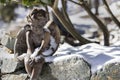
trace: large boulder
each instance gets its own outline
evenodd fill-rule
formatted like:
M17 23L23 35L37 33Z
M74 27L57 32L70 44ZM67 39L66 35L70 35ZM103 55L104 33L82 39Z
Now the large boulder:
M90 80L90 76L91 76L91 70L90 70L90 65L83 59L80 56L71 56L71 55L69 56L56 57L56 58L54 58L53 62L50 63L45 63L44 67L43 67L42 73L40 74L39 80ZM3 67L9 68L9 72L12 72L11 74L2 75L2 80L8 80L9 79L9 80L16 80L17 79L17 80L27 80L27 73L21 72L21 70L17 68L17 71L18 73L16 73L15 68L13 66L16 66L17 64L13 60L7 60L8 63L9 63L8 65L6 64L6 66ZM7 70L6 69L4 69L4 73L5 71L8 71L8 69ZM13 61L15 65L13 65L13 63L11 63ZM10 70L10 68L9 67L14 68ZM9 65L9 67L6 67L7 66ZM3 64L2 65L3 66ZM4 63L5 64L5 63ZM11 63L11 64L10 63ZM19 67L20 68L20 67ZM3 71L3 70L2 70ZM14 72L13 71L14 71ZM21 73L20 72L21 72ZM18 74L19 73L19 74Z
M120 63L116 62L117 63L111 63L104 66L103 68L92 75L91 80L120 80Z
M72 55L68 56L58 57L56 61L56 59L53 61L54 62L50 64L43 68L42 75L40 76L40 80L89 80L90 78L91 73L90 66L85 60L78 56L73 56Z

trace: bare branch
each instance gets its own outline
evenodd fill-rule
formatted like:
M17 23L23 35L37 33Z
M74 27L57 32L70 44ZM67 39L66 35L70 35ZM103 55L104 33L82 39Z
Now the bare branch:
M58 7L58 1L60 0L55 0L54 2L53 9L59 8Z
M67 0L74 3L78 5L82 5L84 3L82 2L78 2L71 0Z

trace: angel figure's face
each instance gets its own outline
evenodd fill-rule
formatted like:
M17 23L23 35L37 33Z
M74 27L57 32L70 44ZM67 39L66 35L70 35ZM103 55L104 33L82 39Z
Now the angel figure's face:
M48 20L47 16L47 12L42 9L34 9L30 15L29 14L28 18L30 21L31 27L32 25L32 29L34 32L38 32L44 27Z

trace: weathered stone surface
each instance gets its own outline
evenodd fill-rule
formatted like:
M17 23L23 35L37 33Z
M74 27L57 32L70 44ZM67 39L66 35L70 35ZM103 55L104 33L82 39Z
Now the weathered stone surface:
M5 29L1 28L0 29L0 42L2 38L5 34Z
M17 34L22 27L27 23L23 20L24 21L18 22L20 23L15 22L11 22L8 26L10 27L4 28L1 30L0 29L1 36L0 34L1 44L5 46L9 49L13 50L13 48L16 36L17 36Z
M89 80L90 78L91 73L89 64L81 58L78 56L70 56L72 57L68 56L70 57L63 57L62 59L58 58L57 60L50 64L44 67L41 76L40 74L40 79L38 80Z
M6 59L3 59L1 68L1 72L4 73L11 73L16 72L14 71L20 68L23 68L24 67L23 64L22 64L18 62L14 59L13 58L11 59L4 58Z
M0 48L0 60L2 60L6 58L9 59L14 58L14 54L10 54L11 51L7 48L3 46L1 47Z
M1 80L1 75L2 77L1 70L2 60L0 58L0 80Z
M120 80L120 63L112 63L107 65L106 65L100 70L96 72L96 73L92 75L91 80Z
M91 72L89 64L83 59L81 57L77 56L73 55L75 56L69 56L71 55L67 56L66 56L55 58L53 62L51 63L45 63L45 66L44 64L43 68L41 75L40 73L39 80L90 80ZM13 59L5 59L4 61L3 59L2 69L2 73L9 73L1 76L2 80L28 80L27 77L27 73L21 72L20 67L22 66L17 63L19 62L17 62ZM17 70L17 72L14 71Z
M29 80L27 79L28 75L24 73L16 73L14 74L8 74L4 75L0 78L2 78L2 80Z
M4 35L4 36L1 41L1 44L8 48L9 49L13 51L14 47L15 38L12 37L8 35Z

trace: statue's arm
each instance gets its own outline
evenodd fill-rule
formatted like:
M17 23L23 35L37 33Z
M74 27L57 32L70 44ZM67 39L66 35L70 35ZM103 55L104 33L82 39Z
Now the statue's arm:
M32 46L34 45L31 45L30 38L30 31L27 31L26 34L26 38L27 50L27 54L31 55L33 51L32 50Z
M42 55L42 53L49 44L50 40L50 34L51 33L47 32L46 31L44 39L42 40L41 45L37 50L37 51L34 52L31 56L31 58L33 58L39 55Z
M51 33L47 32L46 31L44 39L42 41L42 46L41 44L38 54L39 56L44 49L45 51L45 48L49 45L50 41L50 34Z

